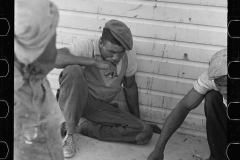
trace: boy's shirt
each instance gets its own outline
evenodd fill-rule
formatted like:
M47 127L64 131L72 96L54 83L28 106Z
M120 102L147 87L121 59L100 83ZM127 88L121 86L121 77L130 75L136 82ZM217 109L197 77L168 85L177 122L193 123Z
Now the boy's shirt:
M83 39L73 43L66 47L69 51L72 54L76 56L80 56L92 58L93 57L101 57L100 49L99 48L99 39L93 39L95 40L87 39L85 40ZM136 51L133 47L133 49L129 51L126 51L126 53L128 60L128 64L127 69L125 75L125 77L130 77L134 75L137 71L137 62L136 55ZM122 66L122 58L117 66L117 74L119 74Z

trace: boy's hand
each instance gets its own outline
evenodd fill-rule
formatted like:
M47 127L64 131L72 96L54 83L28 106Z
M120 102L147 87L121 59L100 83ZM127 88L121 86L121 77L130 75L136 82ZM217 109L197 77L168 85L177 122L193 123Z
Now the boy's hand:
M117 70L116 65L111 62L112 61L104 60L106 61L102 60L96 60L96 62L95 67L102 70L106 70L105 74L106 78L107 76L116 77L117 75Z
M163 160L164 158L164 154L161 152L154 150L153 153L152 151L150 155L149 155L147 160Z

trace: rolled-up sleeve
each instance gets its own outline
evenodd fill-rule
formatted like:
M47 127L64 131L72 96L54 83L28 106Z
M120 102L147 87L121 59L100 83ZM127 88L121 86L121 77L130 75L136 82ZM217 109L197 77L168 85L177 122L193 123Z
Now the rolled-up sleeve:
M207 74L207 71L203 73L194 83L194 89L199 93L205 95L208 91L212 90L216 90L217 92L217 88L214 82L212 81L214 80L209 80L209 78Z
M128 60L128 66L126 72L125 77L130 77L134 75L137 71L137 60L136 51L134 47L133 48L131 51L127 52Z
M91 40L87 40L81 39L83 40L77 40L79 41L70 44L70 45L66 47L69 51L72 54L76 56L88 57L92 57L93 49L92 41Z

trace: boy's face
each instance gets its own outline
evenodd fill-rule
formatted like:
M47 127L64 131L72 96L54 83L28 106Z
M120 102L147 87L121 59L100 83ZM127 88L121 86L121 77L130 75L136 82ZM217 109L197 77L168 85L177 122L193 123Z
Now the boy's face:
M214 80L215 83L217 88L224 98L227 100L227 76L223 76L223 77L218 78Z
M104 60L108 60L115 64L118 64L120 60L121 60L125 53L126 49L124 47L116 45L117 44L112 44L111 42L107 41L104 43L101 41L100 42L100 51L102 55Z

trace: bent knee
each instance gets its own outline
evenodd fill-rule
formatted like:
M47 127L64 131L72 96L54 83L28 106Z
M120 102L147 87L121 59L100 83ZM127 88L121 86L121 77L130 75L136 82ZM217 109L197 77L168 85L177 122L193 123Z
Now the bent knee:
M204 104L205 113L206 115L210 113L215 110L216 106L218 109L219 105L219 104L223 104L223 99L220 93L217 91L212 90L212 91L207 92L206 96L205 97L205 106Z
M151 126L147 125L149 124L144 124L144 127L141 133L139 133L136 137L136 143L139 144L145 144L149 142L152 137L153 133Z
M66 74L75 75L79 73L83 73L83 70L81 66L77 65L69 65L65 67L64 70L64 74Z
M79 79L82 75L83 77L83 70L81 66L77 65L69 65L65 67L62 73L62 75L60 75L60 78L65 78L73 80L76 79L80 80Z
M205 96L205 100L208 101L216 100L217 99L222 100L222 98L220 92L213 90L212 90L208 92L207 93Z

